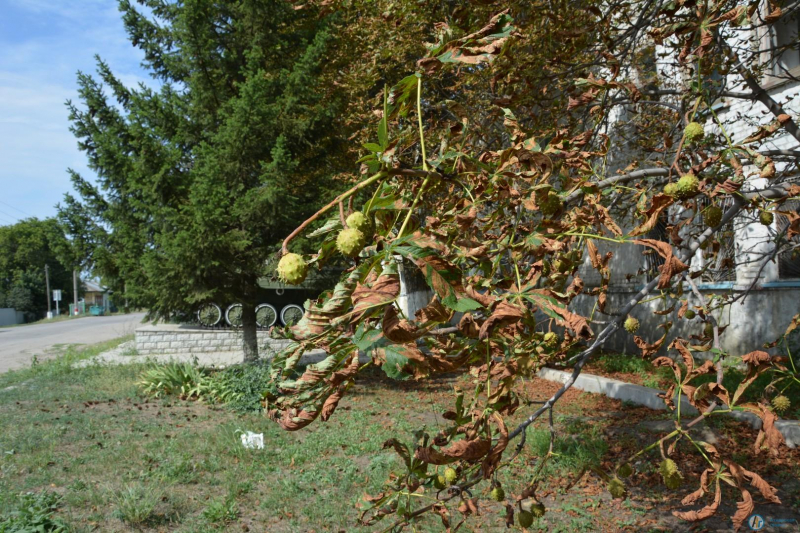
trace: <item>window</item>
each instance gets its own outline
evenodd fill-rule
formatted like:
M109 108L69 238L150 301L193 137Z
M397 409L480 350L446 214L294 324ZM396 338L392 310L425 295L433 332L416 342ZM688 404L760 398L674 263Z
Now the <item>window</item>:
M800 50L798 47L798 30L800 30L800 17L796 8L795 10L773 24L769 29L769 44L773 54L774 62L772 66L773 74L777 76L785 75L800 67Z
M777 245L782 248L777 258L778 268L778 276L780 280L793 280L800 279L800 240L796 236L790 241L786 242L785 233L789 223L788 217L778 214L775 218L775 227L777 234ZM777 210L788 212L800 212L800 200L788 200L781 205Z

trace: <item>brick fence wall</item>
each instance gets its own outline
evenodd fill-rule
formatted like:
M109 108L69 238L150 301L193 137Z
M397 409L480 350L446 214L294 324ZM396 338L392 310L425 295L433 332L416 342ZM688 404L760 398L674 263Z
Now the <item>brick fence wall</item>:
M234 330L212 330L167 324L151 326L144 326L135 331L135 346L139 355L188 354L216 353L221 352L242 352L242 331ZM270 339L267 331L258 331L259 347L274 351L279 351L290 342Z

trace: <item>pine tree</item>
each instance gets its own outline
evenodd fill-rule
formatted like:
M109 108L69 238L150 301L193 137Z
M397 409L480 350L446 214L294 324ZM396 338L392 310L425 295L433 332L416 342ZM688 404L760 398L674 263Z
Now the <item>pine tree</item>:
M276 251L279 240L319 204L338 169L335 154L340 147L335 124L341 103L320 91L320 72L331 42L326 19L311 9L297 10L284 1L216 2L209 0L187 2L139 1L143 8L124 0L119 5L131 43L145 52L144 66L160 84L160 89L126 87L99 56L96 76L78 73L80 104L68 103L73 131L98 178L96 185L74 171L70 173L79 198L68 194L59 210L62 222L70 221L92 250L86 252L93 270L136 305L148 308L154 320L184 315L206 300L243 303L243 344L246 361L257 357L255 313L257 279L264 275L265 261Z

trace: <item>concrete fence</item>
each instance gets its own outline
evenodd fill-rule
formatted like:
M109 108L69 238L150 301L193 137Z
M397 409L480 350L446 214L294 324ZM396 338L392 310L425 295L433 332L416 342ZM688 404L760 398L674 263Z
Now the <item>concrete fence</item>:
M0 326L12 325L21 324L25 322L24 317L24 313L17 311L13 308L0 308Z

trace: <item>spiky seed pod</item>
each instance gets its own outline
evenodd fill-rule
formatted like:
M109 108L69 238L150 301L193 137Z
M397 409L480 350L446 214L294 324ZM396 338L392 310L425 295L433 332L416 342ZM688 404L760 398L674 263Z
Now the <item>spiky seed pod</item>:
M703 219L705 224L710 227L715 227L720 224L723 213L721 208L712 205L706 208L703 212Z
M681 177L676 184L676 194L681 198L688 198L695 195L698 191L699 183L698 179L693 173L689 173L682 176Z
M624 479L629 477L633 474L633 470L632 466L628 463L623 463L617 470L617 474L619 478Z
M713 326L710 322L706 322L704 326L704 328L703 332L706 338L707 337L712 337L713 335Z
M447 486L446 481L444 476L440 474L433 476L433 485L436 489L441 490L445 488Z
M625 498L627 494L627 490L624 483L618 478L614 476L607 485L607 489L611 495L615 498Z
M530 511L533 516L537 518L541 518L546 512L546 507L542 503L538 502L531 506L531 511Z
M363 233L365 237L371 236L373 229L371 222L362 212L356 211L347 216L346 223L347 227L359 230Z
M676 197L677 195L677 184L675 183L669 183L663 188L663 193L667 195L672 197Z
M682 473L680 472L676 463L671 459L666 459L661 462L659 469L663 480L667 487L673 490L679 488L682 483L683 477Z
M624 323L624 329L630 333L633 334L637 332L639 328L639 320L633 317L628 317Z
M518 514L518 520L519 526L523 528L527 528L531 526L533 522L534 517L532 513L527 511L520 511Z
M701 139L705 136L705 133L703 125L697 122L690 122L686 127L684 131L684 137L687 143L691 144Z
M491 499L498 502L501 502L505 500L505 493L503 488L499 486L495 486L492 490L490 494Z
M458 475L455 469L451 468L452 467L447 467L444 472L444 477L445 481L448 485L452 485L458 479Z
M293 285L297 285L303 282L307 276L308 266L300 254L290 253L283 256L278 263L277 272L281 281Z
M774 220L774 216L771 212L767 211L760 211L759 216L759 220L762 225L766 226L770 226Z
M695 311L689 309L685 312L684 317L685 319L689 320L694 319L696 315Z
M779 395L772 400L773 407L777 412L781 414L787 410L791 407L791 402L789 398L783 395Z
M557 334L553 332L549 332L544 335L544 344L549 347L553 348L557 346L559 342L559 338Z
M340 232L336 242L338 251L347 257L354 257L358 255L364 247L366 243L366 239L364 235L360 230L353 228L349 228Z
M553 269L561 273L566 273L572 269L572 262L568 258L565 257L557 259L553 262Z
M549 217L559 212L562 207L562 201L558 194L552 191L548 191L547 195L543 196L541 200L536 199L539 204L539 207L542 214Z

